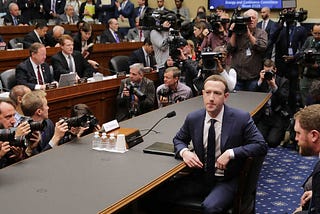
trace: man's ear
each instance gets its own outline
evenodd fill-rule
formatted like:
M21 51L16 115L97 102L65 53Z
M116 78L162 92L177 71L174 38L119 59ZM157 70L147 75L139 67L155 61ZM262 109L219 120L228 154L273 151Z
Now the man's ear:
M42 112L42 109L38 108L35 113L37 116L40 116Z

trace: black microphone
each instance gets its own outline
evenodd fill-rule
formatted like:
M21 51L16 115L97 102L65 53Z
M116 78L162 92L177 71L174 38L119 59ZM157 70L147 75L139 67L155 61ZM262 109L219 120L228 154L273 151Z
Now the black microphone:
M167 113L167 115L166 115L157 121L146 133L140 136L137 136L131 139L127 139L127 144L129 148L130 148L136 145L141 142L143 142L143 139L142 138L148 134L153 130L155 126L159 124L162 120L166 118L170 118L176 116L176 112L174 111L170 111L172 112Z

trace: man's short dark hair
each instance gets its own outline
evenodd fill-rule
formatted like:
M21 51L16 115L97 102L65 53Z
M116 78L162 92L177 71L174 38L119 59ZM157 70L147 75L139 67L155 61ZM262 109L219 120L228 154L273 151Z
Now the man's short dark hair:
M143 44L146 45L144 44L152 45L152 43L149 37L146 37Z
M91 32L92 30L92 28L90 24L86 22L85 21L81 27L80 26L80 31L87 32Z
M267 67L273 67L274 69L275 65L274 61L270 59L266 59L264 62L264 66Z
M44 27L48 27L47 22L46 20L38 20L36 24L35 25L35 29L43 29Z
M222 82L225 86L225 91L224 91L225 93L229 92L229 91L228 87L227 82L224 77L223 77L220 75L212 75L210 76L205 80L204 84L205 86L206 82L211 81L218 81Z
M65 41L65 40L69 40L73 42L74 41L72 37L69 35L66 34L62 35L59 39L59 43L62 47L64 45Z

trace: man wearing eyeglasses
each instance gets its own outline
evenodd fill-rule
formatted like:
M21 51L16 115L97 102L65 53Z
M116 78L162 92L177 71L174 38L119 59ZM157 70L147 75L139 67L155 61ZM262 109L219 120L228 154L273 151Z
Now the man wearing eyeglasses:
M312 36L308 37L303 46L302 47L302 52L304 56L303 59L303 64L304 68L302 73L302 77L300 80L300 91L303 105L306 105L311 84L315 81L320 80L320 28L320 24L314 24L314 25L312 29Z

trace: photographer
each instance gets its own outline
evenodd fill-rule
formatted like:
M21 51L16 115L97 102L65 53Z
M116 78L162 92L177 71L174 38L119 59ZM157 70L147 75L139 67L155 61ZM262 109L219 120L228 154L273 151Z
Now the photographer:
M293 115L300 106L297 99L298 84L299 74L299 67L295 56L299 51L304 43L307 37L307 30L299 23L306 17L301 13L296 13L295 8L289 8L281 11L278 26L273 35L271 35L271 44L275 44L275 64L277 68L279 76L286 77L289 81L289 98L290 114Z
M230 27L231 37L227 47L228 52L232 55L231 65L237 72L237 79L236 90L241 90L254 91L259 75L260 70L265 51L267 47L267 33L263 30L256 27L258 19L258 14L254 9L248 9L243 16L250 17L249 22L241 23L232 23ZM236 17L235 16L234 20L243 20Z
M71 110L71 113L70 118L63 118L68 124L69 125L69 129L65 134L61 140L60 139L59 145L66 143L76 138L79 138L86 135L100 130L101 127L98 123L98 121L89 108L86 104L75 104Z
M48 106L45 92L41 90L35 90L37 91L32 91L24 95L22 99L21 108L25 116L31 117L33 122L35 123L35 130L31 130L33 134L37 134L40 138L40 142L35 148L31 148L25 151L28 156L34 155L52 148L59 145L60 140L68 129L68 125L62 120L59 121L54 125L52 121L48 117L48 111L49 107Z
M304 65L304 69L302 73L302 77L300 80L300 92L303 106L307 105L307 100L309 92L309 90L313 82L318 81L320 78L320 24L314 24L312 30L312 36L308 37L301 49L301 54L305 55L304 56L304 60L302 62L303 67Z
M5 142L0 141L0 168L2 168L9 165L21 160L24 158L24 148L19 146L12 146L11 147L10 142L5 141ZM14 117L15 115L15 106L13 102L9 99L2 99L4 98L0 99L0 119L1 129L11 129L13 128L16 121ZM26 122L22 122L24 123L19 124L15 130L15 134L14 139L18 139L21 137L25 136L30 133L30 125Z
M171 104L183 101L192 97L193 95L191 89L187 86L179 81L180 75L181 75L181 71L176 67L170 67L165 70L164 77L164 84L161 85L157 88L156 93L159 107L163 107Z
M120 121L148 112L152 110L154 106L155 92L155 87L153 81L144 77L143 64L139 63L136 63L130 66L130 73L128 78L121 80L121 84L119 90L117 98L117 107L116 120Z
M255 118L256 123L258 128L264 137L266 141L270 147L277 147L283 139L287 128L289 124L288 102L289 90L289 83L287 79L283 77L276 75L277 70L273 61L269 59L264 61L264 68L260 73L260 77L258 81L256 91L261 92L268 92L272 93L271 99L267 102L265 106L260 111Z

